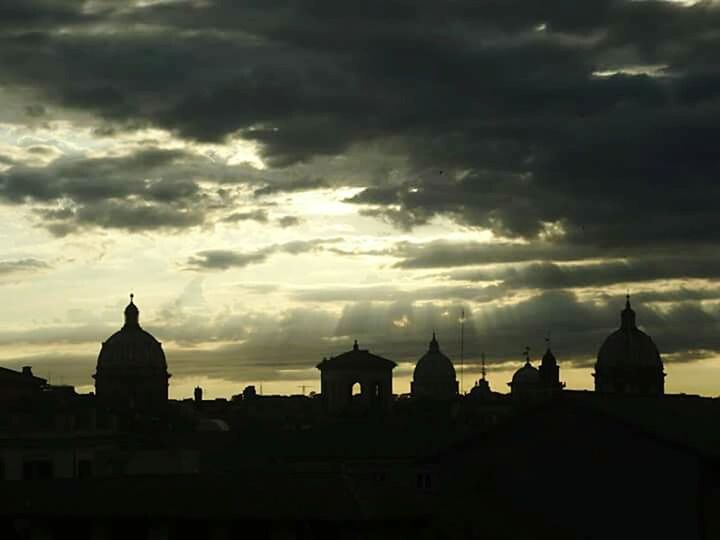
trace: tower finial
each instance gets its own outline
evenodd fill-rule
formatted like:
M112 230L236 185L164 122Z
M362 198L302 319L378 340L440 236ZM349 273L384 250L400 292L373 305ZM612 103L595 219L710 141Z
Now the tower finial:
M486 378L485 352L481 352L481 372L482 380L485 380Z
M524 355L526 359L526 363L529 364L530 362L530 356L529 351L530 353L530 347L528 346L526 346L524 350Z
M133 303L134 295L133 293L130 293L130 303Z
M621 328L634 328L636 325L635 316L635 312L631 307L629 290L626 296L626 304L625 308L621 313Z
M357 351L359 348L358 342L356 338L354 341L353 348L353 350Z

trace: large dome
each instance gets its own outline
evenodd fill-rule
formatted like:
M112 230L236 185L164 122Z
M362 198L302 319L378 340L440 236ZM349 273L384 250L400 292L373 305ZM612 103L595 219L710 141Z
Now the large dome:
M455 381L456 373L453 365L450 359L440 351L438 342L434 333L431 341L430 341L428 350L418 361L414 371L413 378L415 381L420 380L438 379Z
M621 327L607 337L598 352L596 369L601 370L609 368L640 367L662 369L663 365L659 352L653 340L636 326L635 319L635 313L631 308L628 298L625 309L621 313Z
M166 359L160 342L155 339L151 334L141 328L139 324L139 312L132 300L125 310L125 323L123 327L103 342L98 358L97 371L111 371L133 369L166 372L167 368Z

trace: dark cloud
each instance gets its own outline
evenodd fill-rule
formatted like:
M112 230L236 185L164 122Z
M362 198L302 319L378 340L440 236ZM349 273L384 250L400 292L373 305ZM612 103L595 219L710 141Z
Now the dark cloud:
M252 264L256 264L264 262L273 254L283 253L293 255L297 255L310 252L324 250L327 245L342 241L341 237L328 239L317 239L293 241L281 244L276 244L250 252L244 252L220 249L202 251L191 257L186 262L187 268L191 270L226 270L230 268L242 268Z
M287 215L289 216L284 216L278 219L277 222L281 227L286 228L295 226L299 225L302 221L302 219L296 216L291 216Z
M13 274L25 272L31 272L49 269L50 265L44 261L32 258L26 258L24 259L0 261L0 277L10 274Z
M0 200L15 205L30 204L44 227L59 236L88 228L122 229L135 232L160 229L182 229L203 224L216 212L235 208L235 199L232 190L215 190L199 186L202 180L223 184L231 183L226 176L249 169L245 167L228 167L221 170L212 169L208 157L187 151L150 147L138 151L111 157L60 157L43 166L31 166L15 163L0 174ZM235 212L224 219L232 222L242 219L268 220L263 210L255 210L248 213Z
M400 242L384 253L401 258L394 266L398 268L415 269L438 268L505 263L515 263L542 260L567 261L580 260L590 257L608 256L608 252L588 247L584 248L565 244L545 242L535 242L531 244L464 242L452 242L441 240L426 243Z
M521 266L509 266L488 270L474 270L458 271L451 274L454 279L477 281L501 281L506 287L516 289L522 288L549 289L568 289L593 286L598 287L619 284L631 284L649 281L681 279L685 278L712 279L720 276L720 261L715 257L701 257L649 258L587 264L560 265L552 263L538 263Z
M326 188L331 185L325 180L317 178L301 178L296 180L285 180L268 184L254 191L255 197L261 197L279 193L298 192Z
M271 168L346 153L360 145L376 145L408 157L406 178L388 178L351 199L365 212L410 229L443 214L471 227L488 227L505 236L538 239L551 223L575 246L634 247L672 243L714 243L718 216L711 202L720 194L715 180L719 172L713 142L720 134L720 88L715 53L720 47L720 7L707 1L689 7L664 1L592 0L579 7L564 1L475 2L462 0L441 7L435 2L397 0L336 8L331 2L312 0L268 2L218 0L198 5L176 2L87 10L67 1L11 3L5 19L21 30L0 34L0 82L12 88L31 87L51 105L92 112L108 124L165 127L184 137L212 142L238 135L256 142ZM327 178L310 175L258 188L255 194L341 185L342 175ZM442 180L415 174L429 167L445 170ZM27 179L37 197L47 196L28 170ZM70 24L94 31L54 32ZM138 24L153 25L153 31L137 32Z
M252 221L256 221L262 223L268 223L268 216L266 211L261 209L243 212L235 212L229 215L222 219L222 221L227 222Z

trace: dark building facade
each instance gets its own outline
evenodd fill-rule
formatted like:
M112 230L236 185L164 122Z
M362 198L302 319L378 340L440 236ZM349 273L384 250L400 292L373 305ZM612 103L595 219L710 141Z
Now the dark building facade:
M429 344L428 350L418 361L415 368L411 385L411 393L413 397L435 399L450 399L458 396L458 383L455 370L452 362L440 349L435 333L433 333L432 339Z
M599 350L594 375L596 392L623 394L664 394L664 375L663 364L657 347L651 338L637 327L635 311L631 307L628 294L625 308L621 313L621 326L606 339Z
M24 366L20 372L10 369L0 367L0 401L4 402L22 399L31 399L37 397L47 385L47 381L32 374L31 366Z
M317 367L321 373L321 393L325 408L331 412L340 412L348 410L353 406L353 387L359 384L360 391L359 398L354 399L362 409L384 409L390 407L392 400L392 371L396 366L395 362L370 353L368 350L359 348L356 340L352 349L335 357L324 359Z
M165 356L161 344L149 333L142 329L139 323L139 311L132 299L124 311L125 325L103 343L98 358L96 372L94 376L97 397L100 402L110 407L142 410L160 407L167 403L169 378Z

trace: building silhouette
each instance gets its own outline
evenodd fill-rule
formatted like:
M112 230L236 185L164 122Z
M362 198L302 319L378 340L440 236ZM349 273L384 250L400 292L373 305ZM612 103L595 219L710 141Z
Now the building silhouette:
M398 365L391 360L372 354L366 349L360 349L356 339L352 349L335 357L325 358L316 367L321 371L321 395L327 411L334 412L343 412L349 410L353 407L353 386L359 385L360 392L359 397L354 401L358 408L364 410L381 410L390 408L392 400L392 370Z
M595 380L595 391L604 393L625 394L664 394L664 376L663 363L657 348L651 337L636 327L636 315L630 304L630 298L627 294L625 308L621 313L621 327L608 336L599 350L593 376Z
M527 346L523 365L513 374L509 395L490 391L482 353L482 377L468 395L458 395L453 364L441 351L434 334L426 354L416 363L411 395L392 395L393 362L354 345L351 350L317 364L321 377L320 395L268 396L250 386L230 399L205 399L199 386L186 400L167 400L169 374L160 343L139 326L139 312L132 299L125 311L126 325L103 344L96 374L96 394L77 394L72 387L51 386L26 368L21 371L0 369L3 406L0 410L0 481L0 538L14 540L41 538L158 538L180 540L195 538L396 538L631 539L720 538L720 515L714 511L720 501L720 400L639 390L664 373L649 360L660 358L649 337L637 330L628 299L621 329L605 341L599 355L600 370L620 391L575 391L564 389L557 360L549 344L538 367L534 367ZM609 352L638 369L631 385L626 371L602 371ZM642 361L631 355L638 350L651 353ZM617 335L631 343L624 349L616 343Z
M38 397L42 391L47 385L47 380L36 376L32 372L31 366L24 366L21 371L16 371L11 369L0 367L0 402L22 399L33 399Z
M454 366L452 362L440 349L435 333L434 331L429 343L428 350L417 362L411 383L411 396L418 398L441 399L450 399L458 396L458 383Z
M512 379L508 384L511 390L511 397L517 401L533 401L540 397L543 392L543 388L539 370L532 365L530 360L529 347L526 347L524 354L525 356L525 364L514 373Z
M551 349L548 338L545 339L548 344L546 351L543 356L538 370L542 387L551 392L556 392L561 390L565 387L564 383L560 381L559 368L556 358Z
M168 387L170 375L167 370L166 358L161 345L151 334L140 327L139 320L139 311L131 296L130 302L124 310L125 324L121 329L103 342L98 358L96 371L94 375L96 394L100 402L111 407L126 410L146 410L159 408L166 404L168 399Z

